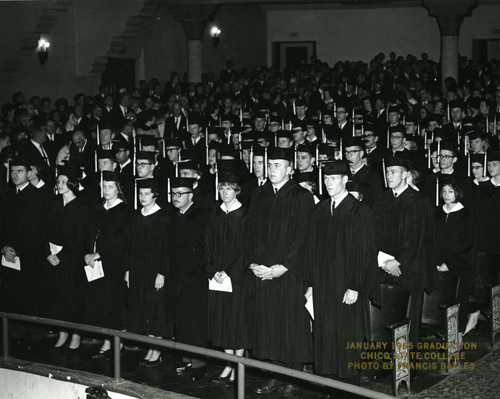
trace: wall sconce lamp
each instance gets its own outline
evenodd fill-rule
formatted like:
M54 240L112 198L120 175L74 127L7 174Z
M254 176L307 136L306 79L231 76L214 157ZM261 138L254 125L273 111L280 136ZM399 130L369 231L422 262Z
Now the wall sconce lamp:
M214 48L218 46L220 39L221 30L216 26L213 26L210 31L210 36L211 34L213 46Z
M41 38L38 43L38 46L37 50L38 54L38 58L40 62L41 66L45 64L48 58L49 52L48 50L50 46L50 42L46 41L45 39Z

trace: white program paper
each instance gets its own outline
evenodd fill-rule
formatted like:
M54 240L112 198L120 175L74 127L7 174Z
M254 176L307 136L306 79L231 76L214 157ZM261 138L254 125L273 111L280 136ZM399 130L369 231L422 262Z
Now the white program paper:
M306 302L305 307L309 313L312 319L314 320L314 310L313 301L313 297L312 294Z
M94 263L94 267L87 265L84 267L88 282L91 282L104 277L104 273L101 261L95 261Z
M380 267L384 266L384 263L388 260L393 260L395 259L394 256L393 256L379 250L377 258L378 262L378 266Z
M6 267L19 271L21 270L21 266L20 259L18 256L16 256L14 262L10 262L6 259L4 255L2 255L2 266Z
M51 255L56 255L64 248L61 246L57 245L50 242L49 243L49 244Z
M232 293L232 284L231 279L228 275L227 277L223 279L222 283L218 283L214 278L210 279L209 280L209 290L216 291Z

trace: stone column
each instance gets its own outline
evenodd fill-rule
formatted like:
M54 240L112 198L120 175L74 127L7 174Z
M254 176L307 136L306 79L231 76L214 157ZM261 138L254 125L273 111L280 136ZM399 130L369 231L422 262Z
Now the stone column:
M453 77L458 83L458 60L459 52L458 45L460 28L465 16L471 15L472 9L477 6L479 0L423 0L423 6L428 9L430 16L436 17L440 31L441 39L441 81L443 90L445 89L444 80L448 77Z
M169 11L179 23L180 21L186 36L187 44L187 54L188 76L190 82L200 82L203 69L202 44L204 31L210 15L214 13L214 5L208 5L198 4L200 5L180 6L170 6Z

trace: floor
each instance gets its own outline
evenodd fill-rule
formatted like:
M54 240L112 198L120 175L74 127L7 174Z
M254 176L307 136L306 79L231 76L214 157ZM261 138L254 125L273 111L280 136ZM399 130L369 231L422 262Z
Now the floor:
M400 397L413 397L421 399L446 398L476 398L487 399L500 397L500 343L498 338L495 346L491 347L489 337L489 324L483 319L475 329L468 334L464 342L477 343L477 350L464 351L461 361L462 365L468 364L469 370L452 370L448 372L441 369L442 362L435 361L436 370L420 370L417 377L411 382L411 395L408 394L404 386L399 390ZM223 365L209 360L206 373L200 381L192 381L190 372L180 375L175 372L175 366L180 361L179 353L163 352L161 363L154 367L146 367L139 364L145 353L145 349L133 347L133 343L126 343L122 356L122 378L134 382L169 391L200 398L232 399L236 397L236 388L231 385L216 383L212 381L221 372ZM86 336L79 350L71 350L65 347L56 349L53 346L57 338L56 334L51 334L45 329L18 324L11 326L10 355L14 358L36 363L45 363L63 368L93 373L109 377L113 376L112 362L109 358L93 359L92 357L99 349L101 342L98 337ZM361 372L361 386L391 395L393 394L390 376L382 380L375 381L371 378L375 371L365 370ZM254 393L254 389L266 381L269 375L252 369L246 369L246 397L252 399L263 397ZM302 389L302 398L320 398L324 393L324 388L304 382L300 384ZM432 356L437 356L439 351L422 351L422 358L428 352ZM281 397L277 391L266 397L271 399ZM438 343L438 338L424 340L429 343ZM345 397L338 391L338 397ZM348 396L355 399L359 396Z

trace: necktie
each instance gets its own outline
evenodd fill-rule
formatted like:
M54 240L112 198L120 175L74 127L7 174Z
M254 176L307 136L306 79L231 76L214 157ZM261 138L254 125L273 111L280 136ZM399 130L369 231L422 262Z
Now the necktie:
M275 188L274 189L275 194L277 194L278 190L279 189Z
M48 165L50 166L50 164L47 153L45 151L43 145L40 145L41 154L42 154L44 160L47 164Z
M335 211L335 201L332 201L331 206L331 216L333 216Z
M393 193L395 198L398 196L398 193L395 192Z

